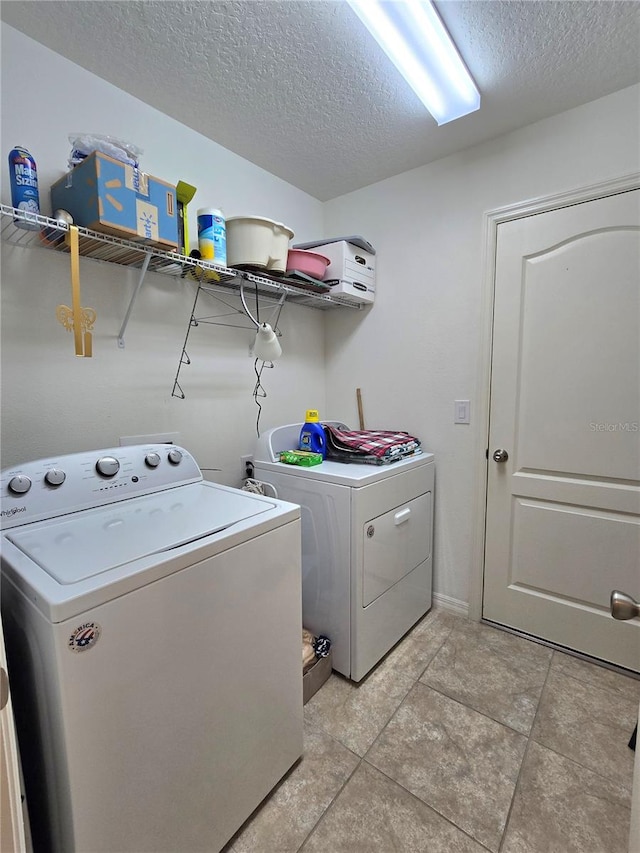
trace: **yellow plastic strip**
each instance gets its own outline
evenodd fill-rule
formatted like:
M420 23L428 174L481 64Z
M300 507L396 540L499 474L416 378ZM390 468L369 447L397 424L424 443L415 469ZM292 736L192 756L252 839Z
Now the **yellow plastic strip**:
M71 225L69 229L70 235L71 282L72 298L73 327L75 350L76 356L84 356L84 351L81 318L81 303L79 269L79 238L77 226Z

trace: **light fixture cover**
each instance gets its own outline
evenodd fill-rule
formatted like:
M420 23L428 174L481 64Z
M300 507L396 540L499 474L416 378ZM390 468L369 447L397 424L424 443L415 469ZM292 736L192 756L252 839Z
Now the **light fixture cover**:
M480 94L455 46L430 0L348 0L350 5L413 89L440 126L480 108Z
M254 345L254 353L255 357L263 361L274 361L280 357L282 353L281 346L275 333L269 324L264 323L258 326L257 333Z

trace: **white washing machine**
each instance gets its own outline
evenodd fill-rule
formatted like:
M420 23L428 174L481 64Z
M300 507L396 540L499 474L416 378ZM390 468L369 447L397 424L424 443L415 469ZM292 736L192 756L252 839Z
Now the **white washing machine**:
M290 424L266 431L259 439L254 454L255 478L273 485L279 498L299 504L302 512L303 623L312 632L328 636L332 640L333 668L356 682L361 680L396 642L432 607L432 558L434 482L434 454L425 453L383 466L330 461L308 468L278 462L280 451L297 448L301 424ZM327 422L341 429L349 429L340 422Z
M182 447L143 445L61 456L14 467L1 473L1 522L2 610L13 701L36 850L85 853L136 851L218 851L302 753L300 508L204 481L193 457Z

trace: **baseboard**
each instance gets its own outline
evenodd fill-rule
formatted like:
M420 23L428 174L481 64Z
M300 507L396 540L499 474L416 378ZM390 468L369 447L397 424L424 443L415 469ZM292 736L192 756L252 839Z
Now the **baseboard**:
M434 592L432 596L434 609L440 609L445 610L467 617L469 608L468 603L452 597Z

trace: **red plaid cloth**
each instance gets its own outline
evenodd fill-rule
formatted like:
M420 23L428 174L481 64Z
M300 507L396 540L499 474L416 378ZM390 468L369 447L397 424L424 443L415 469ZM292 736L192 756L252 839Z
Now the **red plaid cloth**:
M344 431L328 425L323 428L328 435L330 444L337 450L374 456L381 459L399 457L417 452L421 449L420 441L406 432L378 431L374 430L354 431Z

